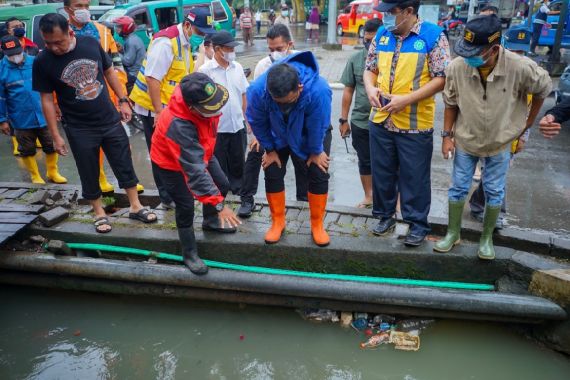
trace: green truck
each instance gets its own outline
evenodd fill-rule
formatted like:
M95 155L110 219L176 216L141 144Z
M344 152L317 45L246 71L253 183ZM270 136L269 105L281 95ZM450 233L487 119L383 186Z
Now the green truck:
M40 50L45 46L39 32L39 21L44 14L57 12L67 16L67 15L63 8L63 2L58 3L54 3L33 5L17 7L4 7L0 8L0 23L4 22L12 17L16 17L22 21L25 25L26 31L26 36L39 46ZM107 6L91 5L90 7L92 19L95 20L102 16L104 13L113 8L112 6Z
M137 26L136 33L143 41L147 47L153 34L171 25L177 24L179 20L177 9L178 1L169 0L167 1L131 2L122 5L118 5L114 8L106 12L103 16L99 18L100 22L109 25L117 18L125 15L133 18ZM229 31L235 36L235 31L232 27L232 13L226 0L183 0L183 6L185 12L197 7L208 7L213 15L213 21L218 24L220 28ZM116 34L115 39L122 44L122 39Z

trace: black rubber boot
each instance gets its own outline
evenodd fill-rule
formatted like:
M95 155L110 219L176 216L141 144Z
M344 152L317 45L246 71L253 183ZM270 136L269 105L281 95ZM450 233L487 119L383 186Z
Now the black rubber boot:
M187 228L178 228L178 232L182 249L184 264L189 268L191 272L197 275L203 275L208 272L208 268L198 255L196 240L194 232L193 227Z

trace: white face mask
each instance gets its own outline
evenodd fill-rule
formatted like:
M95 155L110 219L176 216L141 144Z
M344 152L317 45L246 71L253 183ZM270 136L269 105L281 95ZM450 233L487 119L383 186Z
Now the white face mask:
M15 64L20 64L24 59L24 53L22 53L15 55L11 56L7 56L7 59L11 62Z
M235 61L236 57L236 53L234 52L223 52L223 56L224 60L225 60L230 63L234 61Z
M77 22L81 24L85 24L91 21L91 15L89 10L87 9L80 9L74 11L74 17Z
M271 57L276 61L281 59L284 58L289 55L288 53L288 49L287 51L281 52L282 51L277 51L271 52Z

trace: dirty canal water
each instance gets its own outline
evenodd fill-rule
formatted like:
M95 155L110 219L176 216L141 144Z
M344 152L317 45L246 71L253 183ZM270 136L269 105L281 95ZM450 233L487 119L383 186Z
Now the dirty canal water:
M425 380L468 379L535 380L566 379L570 371L570 359L543 348L498 324L438 320L421 334L421 349L417 352L395 351L392 345L382 345L377 350L363 351L358 344L366 339L353 330L341 328L338 324L318 324L302 320L295 310L147 298L115 296L5 286L0 288L0 379L290 379L380 379Z

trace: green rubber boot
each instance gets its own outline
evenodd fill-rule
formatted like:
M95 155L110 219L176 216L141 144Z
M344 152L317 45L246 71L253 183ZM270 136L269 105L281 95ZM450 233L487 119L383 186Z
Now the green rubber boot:
M496 222L500 214L501 206L486 206L485 211L483 223L483 229L480 240L478 252L478 258L485 260L493 260L495 257L495 252L493 244L493 233L495 228Z
M449 214L448 229L445 237L434 245L433 250L439 252L448 252L456 245L460 243L460 235L462 215L465 202L465 200L461 201L448 201Z

